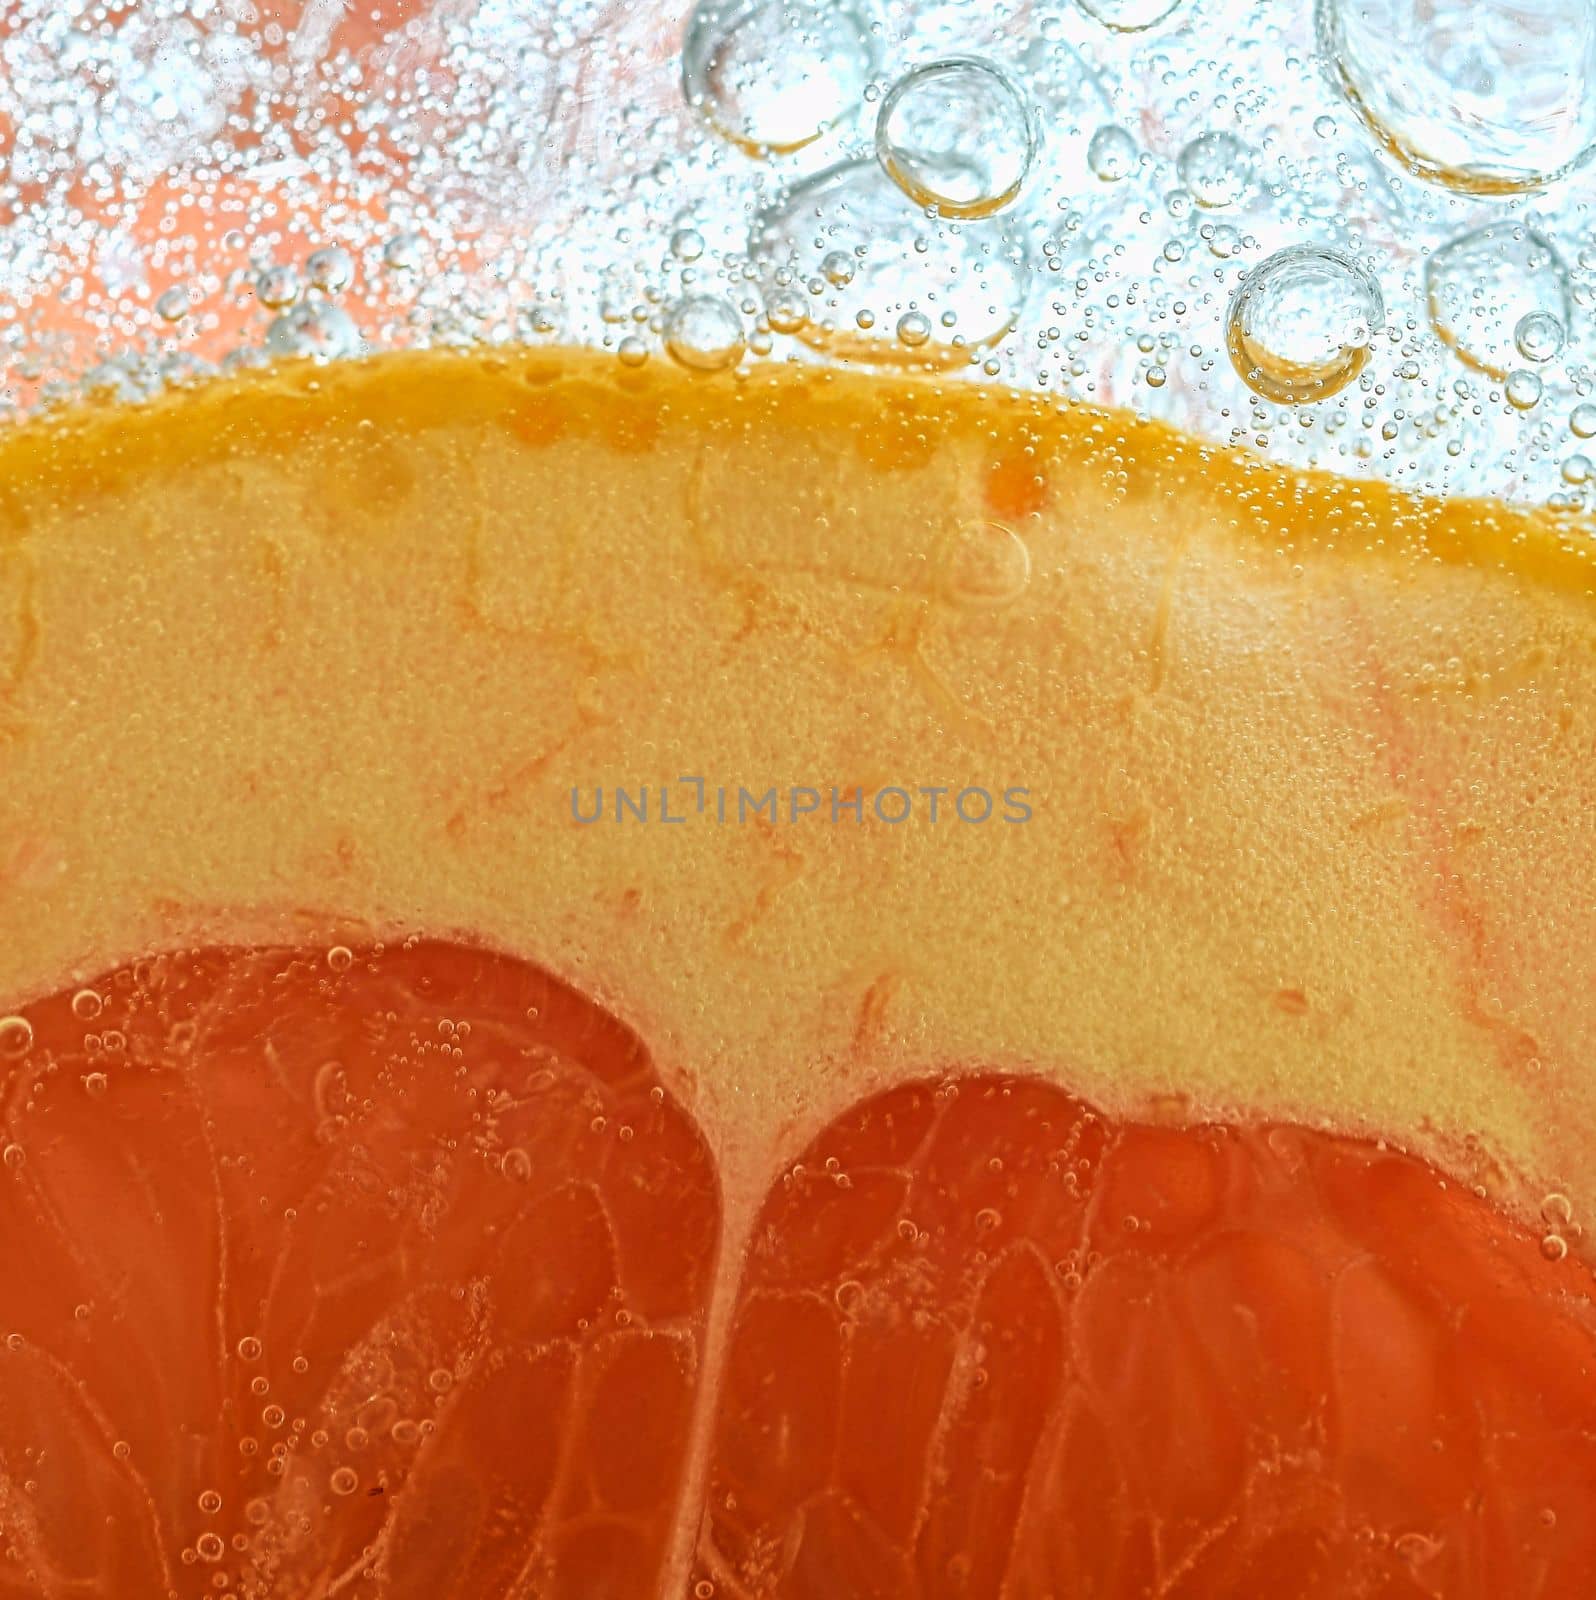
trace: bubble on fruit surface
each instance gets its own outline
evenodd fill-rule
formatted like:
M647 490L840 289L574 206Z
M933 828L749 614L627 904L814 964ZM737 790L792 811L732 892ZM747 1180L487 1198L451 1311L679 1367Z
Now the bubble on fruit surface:
M760 214L751 233L749 255L766 271L812 288L807 321L793 332L806 344L851 358L885 365L909 359L959 363L1002 339L1018 322L1031 283L1025 242L1004 232L1001 218L965 222L926 216L871 159L862 158L836 165L791 187L784 199ZM919 311L929 323L929 338L909 348L895 336L899 319L909 311ZM826 267L840 257L850 265L844 282Z
M978 57L948 58L916 68L898 80L882 102L875 131L876 152L884 170L912 201L949 217L989 216L1012 203L1019 195L1036 157L1037 133L1033 111L1024 93L1002 69Z
M1347 255L1323 246L1294 246L1278 252L1248 273L1231 299L1226 320L1226 344L1233 365L1248 387L1263 397L1284 404L1310 403L1336 394L1357 377L1369 360L1372 339L1385 323L1384 302L1377 282L1367 269Z
M34 1030L28 1019L18 1014L0 1016L0 1060L16 1060L27 1054L32 1047L34 1038Z
M1088 147L1088 163L1093 174L1102 181L1110 183L1121 181L1137 169L1140 154L1137 144L1129 132L1121 126L1110 124L1100 128L1093 134Z
M1240 139L1225 130L1203 133L1185 145L1177 158L1177 170L1182 182L1197 204L1207 209L1217 209L1235 205L1245 198L1252 186L1252 152Z
M1085 14L1106 27L1119 32L1140 32L1154 27L1170 18L1186 0L1078 0L1081 9Z
M688 23L681 56L681 86L686 99L723 136L755 155L789 153L813 142L860 106L878 61L875 37L867 11L848 0L700 0Z
M1425 286L1429 317L1436 332L1466 365L1501 379L1521 360L1516 334L1527 318L1553 318L1566 333L1573 321L1573 308L1567 270L1551 240L1531 224L1506 220L1485 225L1454 239L1432 253L1426 267ZM1531 330L1549 325L1533 322Z
M739 364L746 349L742 322L735 308L724 298L714 295L689 295L671 307L665 323L665 347L674 360L689 370L705 373L722 371Z
M1596 0L1397 0L1318 0L1316 22L1320 51L1338 87L1373 135L1420 177L1462 193L1501 194L1542 188L1584 161L1596 144Z
M954 536L947 561L945 583L947 598L960 607L985 608L1009 605L1024 592L1031 575L1031 554L1024 540L1012 529L997 522L979 521L963 525Z

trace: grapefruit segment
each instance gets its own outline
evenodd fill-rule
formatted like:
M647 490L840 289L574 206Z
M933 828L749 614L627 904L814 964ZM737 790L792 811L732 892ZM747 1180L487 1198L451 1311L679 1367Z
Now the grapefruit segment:
M0 1593L319 1595L636 1595L656 1583L677 1504L718 1236L719 1202L713 1164L695 1128L657 1083L637 1037L570 989L516 960L457 945L411 942L386 950L222 949L143 962L28 1009L31 1046L7 1066L0 1180L0 1463Z
M1108 1121L1051 1084L991 1076L894 1088L855 1107L818 1137L771 1190L753 1234L715 1420L699 1581L728 1596L1125 1596L1559 1596L1577 1592L1596 1569L1596 1329L1585 1270L1543 1258L1533 1238L1416 1160L1366 1143L1285 1127L1178 1129Z

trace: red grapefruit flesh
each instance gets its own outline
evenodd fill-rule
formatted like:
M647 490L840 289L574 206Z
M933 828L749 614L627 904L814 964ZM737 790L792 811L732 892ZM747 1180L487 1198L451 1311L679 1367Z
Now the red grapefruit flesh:
M720 1216L713 1162L689 1121L658 1085L640 1041L595 1006L521 962L456 945L418 942L382 952L226 950L156 959L28 1009L32 1043L11 1020L0 1127L0 1594L35 1596L492 1596L638 1597L656 1586L677 1510Z
M752 1237L720 1390L697 1580L703 1595L821 1597L1293 1597L1563 1597L1589 1592L1596 1564L1596 1340L1586 1269L1543 1259L1535 1240L1410 1157L1286 1126L1248 1130L1112 1125L1052 1085L991 1076L894 1088L852 1109L816 1139L770 1192Z

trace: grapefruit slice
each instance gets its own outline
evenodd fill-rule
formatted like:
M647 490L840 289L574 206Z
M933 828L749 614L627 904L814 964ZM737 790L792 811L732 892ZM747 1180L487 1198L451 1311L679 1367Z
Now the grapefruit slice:
M774 369L701 380L557 352L411 355L250 375L130 410L75 409L0 440L0 1066L5 1070L0 1387L0 1583L18 1594L1221 1594L1557 1595L1589 1583L1593 1340L1582 1220L1596 1185L1596 1011L1582 965L1596 929L1590 764L1596 667L1586 528L1570 520L1291 475L1133 421L965 387Z
M0 1269L8 1288L0 1321L0 1592L19 1595L644 1594L656 1581L676 1514L720 1215L713 1171L704 1143L658 1084L637 1038L569 989L518 962L458 946L409 942L387 951L254 949L164 954L31 1008L5 1082Z
M774 1188L754 1229L720 1386L698 1580L719 1596L1309 1596L1549 1596L1578 1593L1596 1572L1596 1323L1585 1269L1542 1261L1498 1214L1405 1156L1304 1130L1115 1126L1050 1084L980 1075L893 1088L850 1110L813 1142Z

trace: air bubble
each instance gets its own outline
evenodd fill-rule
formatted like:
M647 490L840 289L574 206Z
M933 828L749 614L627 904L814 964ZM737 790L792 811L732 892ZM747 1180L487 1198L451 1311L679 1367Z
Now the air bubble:
M1177 170L1183 184L1197 204L1207 209L1219 209L1237 204L1246 196L1252 184L1252 152L1241 140L1229 132L1219 131L1202 134L1185 145L1177 159Z
M288 265L276 265L263 270L257 279L256 294L262 304L274 310L288 307L298 299L300 289L298 275L294 268Z
M701 233L695 228L685 227L676 230L671 236L669 243L671 254L677 259L686 263L691 263L700 259L704 253L705 242Z
M687 297L677 303L667 319L665 327L666 349L679 364L691 370L708 373L724 370L739 364L745 351L745 342L740 318L728 301L715 296L697 295Z
M1500 194L1542 188L1586 158L1596 142L1596 11L1568 0L1380 0L1317 0L1317 30L1321 53L1349 104L1386 148L1415 174L1461 193Z
M1539 364L1554 360L1562 351L1566 341L1566 330L1560 318L1552 311L1539 310L1528 313L1519 320L1514 332L1515 347L1524 359Z
M255 1336L244 1336L238 1340L236 1347L237 1355L242 1361L251 1362L259 1360L263 1352L262 1340Z
M1385 324L1384 306L1378 285L1366 268L1339 252L1320 246L1294 246L1274 254L1247 275L1231 300L1227 320L1227 347L1234 367L1251 389L1267 399L1290 405L1325 399L1346 387L1367 364L1373 335Z
M617 357L623 366L635 369L645 365L649 358L649 347L645 340L635 335L628 335L620 341L616 348Z
M1506 221L1488 224L1453 240L1434 251L1426 267L1426 289L1430 318L1438 334L1465 363L1500 380L1519 360L1515 332L1528 317L1543 314L1555 319L1566 333L1572 323L1572 306L1566 269L1550 239L1530 225Z
M1569 424L1570 431L1578 438L1585 439L1596 437L1596 405L1589 402L1582 402L1574 407L1570 413Z
M1561 468L1561 476L1564 482L1574 487L1580 487L1590 482L1594 469L1590 458L1582 454L1576 453L1565 459Z
M1119 32L1139 32L1153 27L1162 22L1176 10L1182 0L1078 0L1082 10L1104 26Z
M748 253L774 279L821 285L805 324L792 330L806 343L848 359L884 364L936 362L964 364L972 353L999 341L1018 322L1031 281L1024 244L998 231L999 221L954 226L926 219L873 159L844 162L791 187L785 200L763 212L753 228ZM896 338L897 319L910 308L924 308L934 334L923 346L908 348ZM822 263L839 254L850 260L852 275L846 285L827 285ZM866 310L875 321L872 330L860 330L857 313Z
M897 325L897 336L900 342L911 348L918 348L928 343L932 334L932 326L929 319L920 311L908 311L899 318Z
M347 1466L342 1466L333 1471L329 1479L329 1486L335 1495L346 1496L353 1494L358 1487L359 1479L355 1470Z
M876 126L876 152L884 170L915 204L936 208L944 216L966 218L990 216L1018 198L1036 155L1037 135L1032 111L1022 91L1000 68L979 58L964 56L934 62L909 72L892 87L881 107Z
M947 597L960 607L1001 607L1016 601L1025 590L1031 575L1031 556L1025 541L1013 530L993 521L967 523L954 537L947 562L945 585Z
M190 307L188 291L184 287L178 286L167 289L155 301L154 309L157 316L168 323L174 323L181 320L188 314Z
M81 1021L88 1022L97 1019L103 1010L103 999L93 988L82 988L73 995L71 1006L74 1017Z
M341 247L332 246L316 250L306 260L306 274L311 284L324 293L335 293L347 287L353 278L354 266L349 252Z
M1504 391L1509 404L1521 411L1532 409L1541 401L1544 388L1543 381L1537 373L1527 369L1520 369L1509 373L1505 382Z
M1238 231L1228 224L1215 224L1205 229L1205 239L1211 255L1220 260L1228 260L1234 258L1241 250L1241 237Z
M329 969L336 973L341 973L347 971L353 963L353 953L348 946L341 945L334 945L326 952L326 959Z
M199 1558L205 1562L212 1563L220 1561L225 1553L225 1544L221 1536L214 1532L208 1531L203 1533L195 1540L194 1549Z
M503 1170L506 1177L517 1183L526 1183L531 1177L533 1168L531 1159L526 1149L514 1147L505 1152L503 1159Z
M220 1511L222 1504L222 1497L219 1492L213 1489L206 1489L199 1494L197 1502L200 1511L207 1515L214 1515Z
M812 142L855 112L877 67L876 41L865 12L846 0L701 0L689 20L682 49L682 87L685 98L724 137L756 156L793 152Z
M412 272L421 268L423 257L423 244L420 236L413 232L402 232L391 237L385 244L382 251L383 264L390 270L401 272Z
M778 288L769 295L766 304L766 315L770 326L776 333L787 334L796 333L804 327L809 317L808 307L802 294L792 288Z
M1111 124L1099 127L1092 136L1088 146L1088 165L1095 176L1105 182L1117 182L1127 177L1135 170L1139 160L1138 146L1129 132L1121 126Z
M1540 1244L1541 1253L1547 1261L1556 1262L1563 1260L1568 1255L1568 1245L1566 1239L1554 1230L1543 1237Z
M828 253L821 262L821 271L827 282L836 287L844 287L851 283L856 273L854 258L846 251L836 250Z
M92 1098L101 1098L108 1092L108 1076L102 1072L91 1072L83 1076L82 1082L85 1093Z
M23 1016L14 1014L0 1017L0 1059L19 1059L31 1049L34 1039L34 1031L30 1022Z

